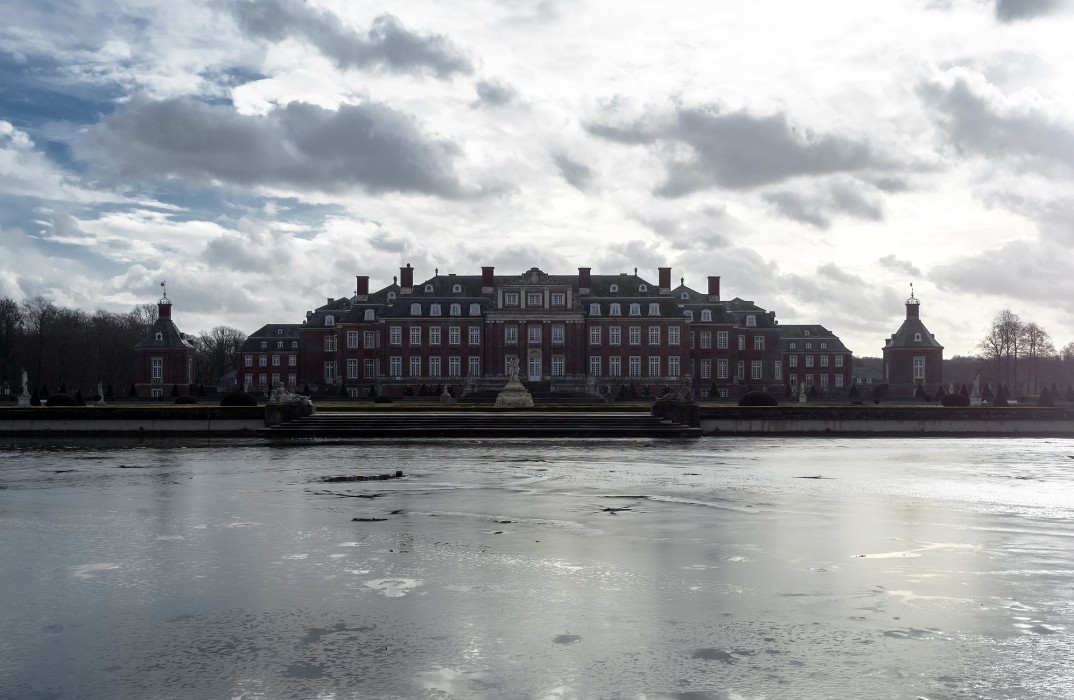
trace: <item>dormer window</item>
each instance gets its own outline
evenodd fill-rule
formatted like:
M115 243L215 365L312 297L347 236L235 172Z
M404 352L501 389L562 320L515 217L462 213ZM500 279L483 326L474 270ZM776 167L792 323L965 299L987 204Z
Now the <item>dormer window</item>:
M919 333L915 333L914 337L914 341L919 343L922 339L921 333L917 332Z
M601 316L600 309L600 303L591 303L589 309L590 315L595 316Z
M261 341L260 346L263 349L267 349L268 345L267 341ZM159 333L158 336L160 335Z
M421 303L412 303L410 307L410 316L421 316Z
M703 309L701 312L701 316L700 320L703 322L712 322L712 314L711 310L707 309Z
M283 333L283 329L277 329L277 335L282 335Z
M644 293L648 291L648 288L646 284L640 284L638 288L638 292Z
M480 303L471 303L469 307L469 316L479 316L481 312L480 311Z
M810 331L808 330L804 330L803 333L804 336L809 337L810 335Z
M632 303L629 307L629 316L640 316L641 314L640 307L640 303Z
M681 292L680 295L680 299L683 300L688 300L690 295L686 292Z
M457 316L461 315L461 305L457 303L454 303L449 306L449 312L451 316Z
M364 321L375 321L375 311L372 309L366 309L364 312Z
M797 345L796 346L796 342L790 342L789 347L789 349L796 349Z
M430 305L430 316L441 316L441 304L435 303Z
M284 342L281 340L277 342L277 347L278 349L282 349L284 346Z
M822 342L821 344L820 342L820 349L827 349L827 345L826 342Z
M461 293L462 291L462 286L459 284L454 284L452 288L452 293Z
M619 291L619 288L617 284L611 284L609 288L610 293L615 293Z
M651 316L659 316L660 314L659 303L650 303L648 313Z
M684 314L685 318L691 321L693 321L694 316L692 310L684 310Z
M807 350L811 350L812 348L812 343L808 342L805 345L805 349Z
M291 348L294 349L298 348L299 344L298 341L292 341L291 344Z
M756 327L756 316L752 314L745 316L745 325L748 327Z
M610 306L610 316L621 316L621 305L618 303L611 303Z
M396 293L393 291L389 291L387 294L387 300L392 301L396 299Z
M155 339L159 341L163 340L163 333L158 331L155 335Z
M335 326L335 316L330 314L325 316L324 323L325 327Z
M433 285L429 284L426 284L424 288L424 292L427 293L432 293L433 291Z

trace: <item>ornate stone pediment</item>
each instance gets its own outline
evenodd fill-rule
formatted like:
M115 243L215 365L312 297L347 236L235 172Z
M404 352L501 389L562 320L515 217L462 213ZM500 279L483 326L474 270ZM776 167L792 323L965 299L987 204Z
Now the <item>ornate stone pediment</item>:
M525 284L531 284L546 283L550 282L549 275L536 267L532 267L520 276L519 282Z

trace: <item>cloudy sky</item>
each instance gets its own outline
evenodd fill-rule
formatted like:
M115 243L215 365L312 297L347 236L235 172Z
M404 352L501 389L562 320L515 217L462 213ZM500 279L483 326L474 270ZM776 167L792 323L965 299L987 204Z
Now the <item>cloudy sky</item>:
M477 275L484 264L508 275L536 266L552 273L634 271L654 281L661 265L702 291L708 275L721 275L723 296L753 300L785 323L823 323L860 356L875 356L901 321L912 282L927 325L951 355L971 353L993 316L1004 307L1045 326L1059 347L1074 339L1074 5L1064 0L960 0L681 2L554 0L351 2L344 0L81 0L7 0L0 30L0 295L23 299L41 294L66 307L121 309L156 300L165 279L180 328L191 333L224 324L250 332L266 322L300 322L306 309L353 292L356 273L381 286L409 262L419 280L435 271Z

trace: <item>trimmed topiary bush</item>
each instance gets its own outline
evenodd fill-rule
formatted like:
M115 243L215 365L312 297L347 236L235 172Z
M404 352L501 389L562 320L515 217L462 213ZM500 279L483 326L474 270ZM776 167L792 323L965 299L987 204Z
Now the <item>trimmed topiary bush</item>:
M951 394L946 394L940 398L941 405L947 407L968 407L970 404L970 400L968 394L967 396L957 393L953 393Z
M183 396L175 397L174 404L183 404L187 405L192 404L197 404L197 400L193 396L185 395Z
M224 395L221 400L220 406L257 406L258 404L256 399L248 393L244 391L233 391Z
M738 401L738 406L777 406L778 402L773 396L763 391L751 391L744 394Z
M58 393L48 397L46 404L48 407L67 406L79 406L78 402L76 398L64 393Z
M1042 407L1054 407L1055 405L1051 392L1046 387L1041 390L1037 403L1037 406Z

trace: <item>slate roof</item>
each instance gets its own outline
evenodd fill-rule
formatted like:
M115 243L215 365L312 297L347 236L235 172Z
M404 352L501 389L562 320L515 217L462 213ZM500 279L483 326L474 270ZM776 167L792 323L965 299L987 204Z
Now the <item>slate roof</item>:
M826 343L825 351L833 352L851 352L833 332L818 324L789 324L780 326L781 348L785 351L790 351L789 342L807 342L818 341ZM800 352L804 351L804 346L799 346L793 350ZM819 350L819 346L813 350Z
M267 324L248 336L240 348L240 352L251 352L265 350L261 346L262 341L268 342L268 350L278 349L275 342L300 340L300 324ZM290 349L290 342L285 343L285 349Z
M147 334L133 347L141 349L194 349L194 346L177 327L171 318L158 318Z
M943 347L928 330L919 318L907 318L896 332L886 342L885 349L900 348L928 348L943 349ZM915 340L919 333L920 340Z

